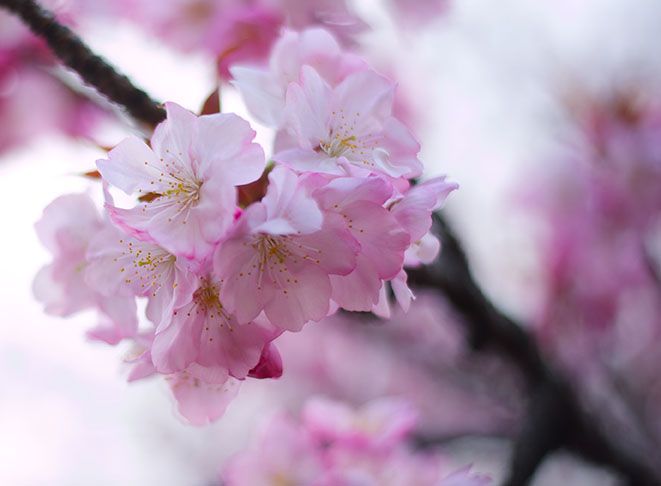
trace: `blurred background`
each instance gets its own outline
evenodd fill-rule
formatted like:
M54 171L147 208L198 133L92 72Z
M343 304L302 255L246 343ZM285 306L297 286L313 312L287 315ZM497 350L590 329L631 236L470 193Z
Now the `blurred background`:
M485 0L363 0L347 3L351 21L331 23L345 43L399 83L398 110L419 137L428 177L445 173L462 187L451 196L445 211L462 238L478 281L496 304L528 326L552 362L572 376L586 406L625 445L652 464L661 464L661 383L658 372L661 361L661 57L661 3L654 0L503 0L496 2ZM337 316L285 337L280 344L286 373L281 380L248 381L221 421L204 428L189 427L177 417L166 384L158 380L128 384L122 359L129 350L86 341L85 332L96 323L92 312L65 319L46 316L30 290L35 273L51 258L36 238L33 225L49 202L63 193L88 191L100 200L100 187L79 175L94 169L95 160L137 127L54 63L46 49L9 16L0 11L0 203L2 218L0 289L0 483L10 485L55 484L208 485L217 481L225 459L251 442L255 430L275 410L298 411L307 397L320 394L358 404L379 396L403 396L420 409L419 434L437 438L449 460L459 466L470 463L498 481L505 474L512 442L522 416L523 394L517 375L496 356L481 356L467 349L459 319L440 297L422 292L407 315L397 314L389 321ZM66 0L47 3L96 50L153 96L198 111L223 75L225 56L202 37L204 21L223 1ZM533 485L619 485L615 475L561 452L552 455L536 474ZM289 2L284 18L295 29L326 22L322 16L302 11L304 2ZM250 118L232 85L222 82L222 108ZM273 134L256 124L259 141L269 147Z

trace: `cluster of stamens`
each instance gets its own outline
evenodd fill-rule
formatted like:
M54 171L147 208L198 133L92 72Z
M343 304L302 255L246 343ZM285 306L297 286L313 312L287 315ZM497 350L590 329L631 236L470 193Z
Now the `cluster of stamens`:
M120 239L120 244L126 244L126 250L121 252L122 257L129 260L130 269L127 270L126 266L119 267L120 272L127 273L124 282L127 284L138 284L143 291L149 291L153 297L163 284L163 274L170 271L176 259L176 257L168 252L155 246L151 246L135 245L132 241L126 242ZM118 263L118 257L113 260Z
M179 163L175 159L168 161L161 157L162 168L157 168L160 172L159 177L149 182L150 188L160 188L156 191L143 191L149 194L154 194L155 197L143 200L152 204L165 205L175 204L178 206L175 216L184 214L182 224L186 224L190 210L197 205L200 198L200 191L203 183L194 175L190 169ZM172 222L174 216L170 216L167 221ZM144 165L150 165L146 161ZM142 211L147 211L144 207ZM179 157L183 156L180 152Z
M318 151L322 151L330 157L336 158L344 156L352 162L361 162L363 165L374 166L374 163L370 160L372 149L376 147L376 137L370 136L365 137L356 135L356 126L357 122L360 118L360 113L356 112L348 121L343 109L337 111L333 111L331 127L328 139L320 142Z
M208 332L211 325L215 322L221 327L227 327L229 331L233 331L233 328L230 317L220 300L220 285L207 277L203 277L201 286L193 293L194 310L188 311L188 318L194 311L197 315L202 314L206 317L204 330ZM209 341L213 342L213 337L209 337Z

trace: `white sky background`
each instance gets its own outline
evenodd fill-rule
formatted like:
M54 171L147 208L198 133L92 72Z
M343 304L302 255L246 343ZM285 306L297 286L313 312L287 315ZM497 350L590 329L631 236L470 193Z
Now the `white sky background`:
M419 131L429 175L447 173L462 185L448 207L466 241L476 270L490 293L511 312L525 316L534 305L534 252L521 218L513 212L512 192L528 169L560 151L556 138L568 135L552 95L573 79L598 87L646 69L658 80L658 49L661 32L661 2L650 0L458 0L449 16L424 29L397 34L375 0L357 5L376 30L365 39L374 60L396 64L403 88L410 88L413 103L425 109L431 123ZM66 320L45 316L31 294L31 279L49 258L32 229L44 206L61 193L84 190L89 184L71 174L91 169L101 153L91 147L49 136L0 159L0 204L2 217L0 290L0 484L15 485L50 484L204 485L212 478L223 457L246 442L257 418L269 411L278 382L246 386L224 420L206 429L191 428L176 421L165 384L157 380L129 386L124 382L120 364L122 350L84 341L84 331L94 324L93 313ZM212 88L211 63L201 57L177 55L114 20L82 32L92 45L158 99L172 100L196 110ZM535 485L552 485L560 473L565 484L610 484L601 475L568 467L565 459L545 467ZM498 476L500 467L491 460L482 465ZM240 106L235 98L224 99L225 110ZM119 142L116 133L109 133L107 143Z

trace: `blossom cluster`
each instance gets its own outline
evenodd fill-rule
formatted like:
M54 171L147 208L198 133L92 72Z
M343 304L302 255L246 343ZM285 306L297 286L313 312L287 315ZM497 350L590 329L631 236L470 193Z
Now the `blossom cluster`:
M221 476L226 486L281 484L303 484L313 486L409 486L485 486L492 483L487 476L473 473L470 466L455 470L438 454L414 451L407 442L416 423L416 411L405 402L394 399L382 399L368 403L356 410L343 403L314 397L305 404L300 423L284 414L274 416L264 427L256 441L249 448L230 459Z
M658 134L661 123L661 101L652 94L634 90L588 100L575 109L575 116L583 144L568 162L558 168L537 199L543 218L550 224L545 243L544 265L547 270L545 303L540 320L542 331L548 340L570 340L563 347L571 349L581 341L586 347L577 356L594 356L586 350L599 344L598 336L607 336L625 322L634 319L641 336L651 332L659 332L661 311L658 295L659 249L659 231L661 220L661 155ZM585 332L583 339L576 337Z
M340 309L390 315L389 287L400 305L407 310L412 298L404 266L431 262L439 250L439 241L429 233L432 213L457 186L441 177L413 185L410 179L420 177L419 144L405 126L391 115L395 85L353 55L344 53L330 33L316 29L301 33L287 32L274 48L269 69L235 68L235 81L253 114L277 132L273 156L268 164L248 122L230 112L198 116L174 103L166 103L167 119L156 128L148 144L136 137L127 138L96 163L104 184L105 204L101 215L87 195L65 195L47 207L36 231L56 258L35 279L35 293L51 313L66 315L85 308L99 308L103 322L90 335L112 344L127 339L136 345L131 380L161 373L169 381L182 415L195 424L205 423L220 416L243 379L278 377L283 367L274 340L285 331L299 331L306 323L318 321ZM138 326L136 298L146 299L145 326Z
M355 36L366 29L367 25L355 14L345 0L172 0L166 3L156 0L121 0L116 4L117 15L124 16L142 28L154 34L176 48L186 51L204 52L215 57L219 76L229 80L229 67L238 62L261 62L268 58L270 50L278 38L283 28L299 30L312 27L328 29L346 45L353 45Z

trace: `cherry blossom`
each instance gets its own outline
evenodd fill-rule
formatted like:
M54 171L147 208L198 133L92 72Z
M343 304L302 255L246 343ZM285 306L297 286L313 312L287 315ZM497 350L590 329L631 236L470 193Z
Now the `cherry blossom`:
M70 194L59 197L44 209L43 216L34 226L42 243L53 254L53 261L42 268L34 279L33 288L36 299L43 303L46 313L65 317L86 309L97 309L102 314L100 327L90 332L90 337L114 343L123 338L133 335L137 327L136 308L133 299L120 296L105 296L87 285L85 277L87 264L86 254L90 239L108 223L103 221L91 198L85 194Z
M192 425L206 425L221 417L230 403L239 392L241 381L229 376L227 369L216 367L204 367L194 363L184 370L164 375L164 379L168 384L177 405L177 409L182 418ZM153 339L153 332L142 335L136 336L134 346L134 357L127 360L131 367L129 378L130 382L141 380L157 375L157 371L153 364L150 349Z
M287 88L290 83L298 81L302 65L312 66L330 86L335 86L351 73L368 69L367 63L357 55L344 51L333 36L326 30L319 28L311 28L300 32L288 30L284 32L274 46L270 56L268 69L250 66L233 66L230 71L234 79L233 84L238 87L251 114L260 122L272 128L279 128L283 121Z
M265 166L264 155L260 146L251 142L255 134L244 120L233 114L208 115L197 117L175 103L166 103L167 120L158 126L151 140L151 148L135 137L126 139L109 153L109 160L97 160L97 165L105 181L127 193L147 196L146 200L127 210L109 204L108 209L114 221L139 239L150 239L174 254L187 258L201 260L208 256L232 224L236 207L236 185L252 182L260 176Z
M357 72L347 76L337 87L331 87L311 66L302 66L300 82L290 84L287 90L284 127L292 138L293 146L286 148L281 147L273 159L301 172L319 172L338 175L362 175L376 172L395 177L417 177L423 168L417 157L419 145L406 127L392 115L393 101L395 86L391 81L371 70Z
M200 277L198 284L183 305L174 307L171 316L157 327L151 351L153 363L160 373L171 373L184 370L193 363L206 367L225 369L231 375L237 378L245 378L248 374L259 362L265 345L280 334L264 321L240 323L226 308L220 298L222 284L212 276Z
M333 300L343 308L355 311L370 311L377 302L383 281L394 278L402 269L404 253L410 242L410 238L395 218L384 206L393 194L393 187L384 179L374 177L370 178L338 178L315 190L313 194L322 209L326 219L346 228L360 244L360 252L357 258L355 269L348 275L332 275Z
M283 329L298 330L308 321L321 319L328 314L331 291L330 275L347 275L354 269L358 244L349 232L332 220L325 221L321 212L293 172L281 167L270 173L268 192L262 201L252 205L244 212L230 236L220 247L214 258L215 269L224 284L222 292L224 300L240 322L251 321L263 310L271 323Z
M362 408L355 410L343 403L320 398L312 398L307 403L303 413L303 420L306 426L315 439L324 442L335 442L340 441L349 447L360 447L389 448L400 441L411 432L417 420L417 413L410 404L401 400L391 399L376 400L365 404Z
M307 484L321 486L372 485L377 486L484 486L491 483L487 477L470 473L470 466L453 471L441 455L415 452L408 447L406 441L414 424L414 413L411 407L400 401L385 400L373 403L361 410L356 410L345 404L317 398L305 405L303 415L307 418L300 423L283 414L277 414L267 422L252 445L232 458L222 472L222 480L229 486L247 484Z
M276 415L259 431L259 436L251 448L233 457L228 463L223 473L223 482L229 486L240 486L248 484L302 484L314 486L326 484L322 478L326 471L321 457L310 452L314 450L314 443L310 434L291 419L285 415Z
M149 301L146 311L147 318L157 324L177 306L182 304L181 300L185 299L196 279L186 264L165 249L153 243L142 241L125 234L113 225L108 225L91 240L87 252L86 284L103 294L110 296L117 295L147 297Z

